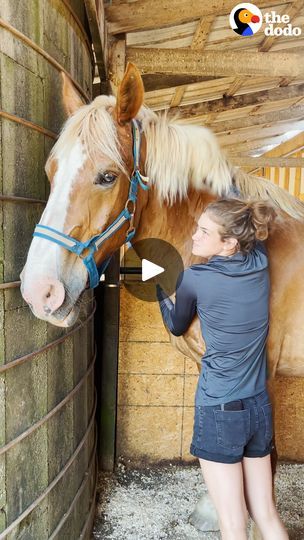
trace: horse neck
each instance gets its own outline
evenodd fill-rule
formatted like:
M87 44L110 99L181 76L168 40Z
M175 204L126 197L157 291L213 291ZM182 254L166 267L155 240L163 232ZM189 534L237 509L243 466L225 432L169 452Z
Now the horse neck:
M193 189L188 191L188 198L177 202L171 206L165 202L160 202L158 196L156 187L152 186L149 192L146 205L142 207L136 234L133 242L135 243L140 240L152 238L160 239L167 242L177 250L182 258L185 266L200 262L202 259L191 254L192 250L192 235L196 227L196 223L203 210L204 206L216 198L206 192L199 192Z

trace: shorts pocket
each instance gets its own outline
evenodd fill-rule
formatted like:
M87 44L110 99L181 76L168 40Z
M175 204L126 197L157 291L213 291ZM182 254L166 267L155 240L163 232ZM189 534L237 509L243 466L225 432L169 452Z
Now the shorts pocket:
M217 443L222 446L228 449L236 449L245 446L248 440L250 431L250 409L242 409L244 410L230 411L214 410L216 424L217 438Z
M273 428L272 409L272 405L273 404L269 403L261 406L265 422L265 439L268 444L271 440L273 436Z

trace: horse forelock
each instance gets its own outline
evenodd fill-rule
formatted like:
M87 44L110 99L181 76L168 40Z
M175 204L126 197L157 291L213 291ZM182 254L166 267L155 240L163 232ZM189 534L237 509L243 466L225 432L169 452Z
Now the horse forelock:
M50 154L49 159L56 158L58 161L71 152L75 144L80 141L87 156L94 161L94 156L102 154L108 161L112 161L121 171L126 172L126 168L121 155L121 149L112 115L116 100L113 96L106 96L102 95L95 98L90 104L80 107L67 121L64 125L59 137Z

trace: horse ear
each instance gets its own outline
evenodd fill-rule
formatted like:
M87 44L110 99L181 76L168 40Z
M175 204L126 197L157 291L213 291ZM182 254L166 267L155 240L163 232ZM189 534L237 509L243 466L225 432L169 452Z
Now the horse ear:
M69 117L78 109L85 104L69 78L64 72L61 72L62 82L63 82L62 89L62 94L63 104L66 112Z
M119 124L123 125L135 118L144 100L144 85L138 68L132 63L128 62L123 78L118 88L117 99L115 110L116 117Z

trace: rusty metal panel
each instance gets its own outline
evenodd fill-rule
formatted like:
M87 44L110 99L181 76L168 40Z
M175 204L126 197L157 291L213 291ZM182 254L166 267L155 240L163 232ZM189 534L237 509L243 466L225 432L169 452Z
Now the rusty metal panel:
M6 200L0 200L0 333L0 539L36 539L89 538L93 518L96 480L96 436L94 422L96 402L94 395L94 354L93 317L94 307L92 290L87 292L81 316L82 324L78 323L71 329L53 327L33 316L21 296L17 283L25 260L35 225L39 220L49 193L49 187L44 171L45 161L65 118L61 100L60 68L68 72L80 92L88 98L92 92L92 54L86 30L82 0L47 0L41 3L34 0L19 0L17 10L13 1L4 0L1 5L0 44L0 189Z

